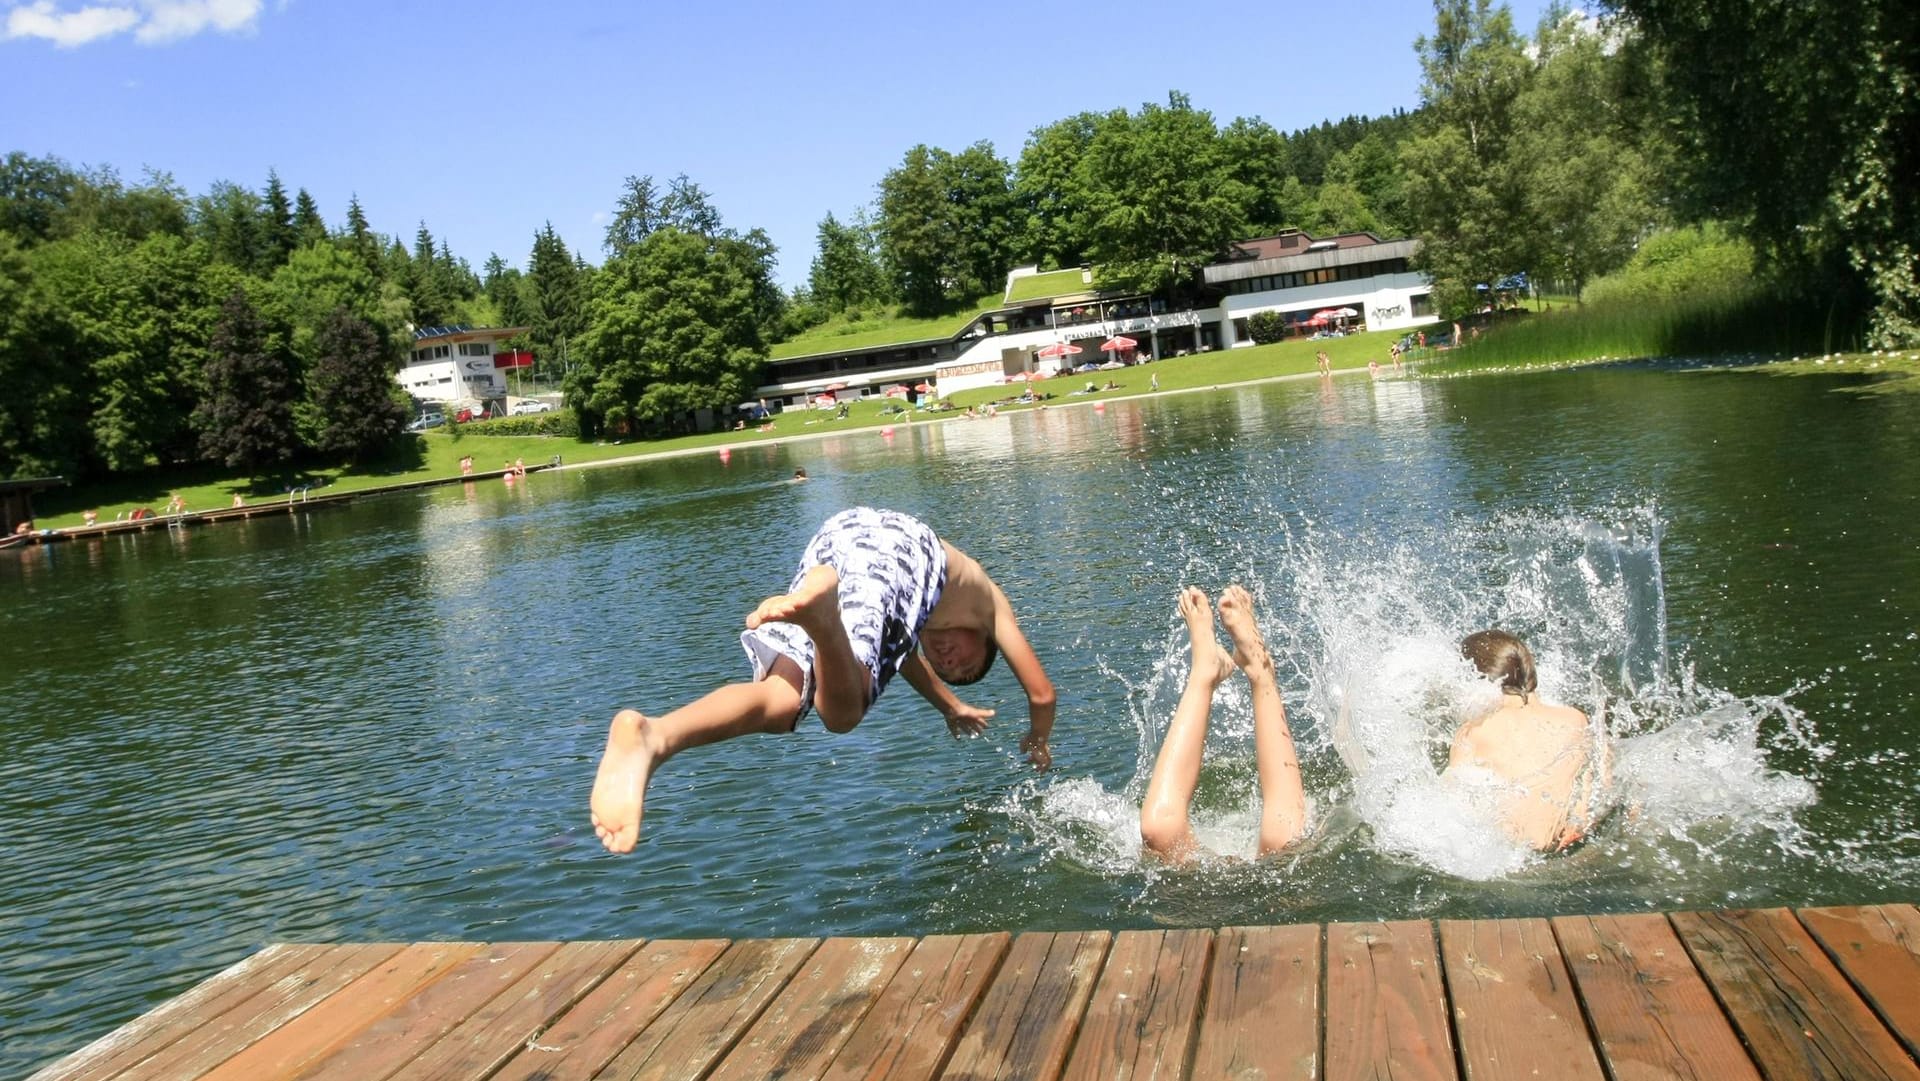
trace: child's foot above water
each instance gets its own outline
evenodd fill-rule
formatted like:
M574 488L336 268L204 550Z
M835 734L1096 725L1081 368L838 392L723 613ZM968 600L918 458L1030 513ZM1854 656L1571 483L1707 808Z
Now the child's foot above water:
M1254 616L1251 596L1242 586L1232 585L1223 594L1219 606L1221 620L1234 644L1233 662L1251 675L1257 670L1271 672L1272 662Z
M657 750L650 720L635 710L623 710L614 717L590 799L590 815L597 836L609 851L622 854L634 848L639 833L645 792Z
M830 565L817 565L808 569L798 587L790 593L767 597L746 619L746 628L753 629L767 622L790 622L808 630L837 628L840 624L837 590L839 582L838 572Z
M1192 671L1195 677L1204 679L1216 686L1232 675L1233 665L1219 647L1215 635L1212 607L1205 593L1196 587L1188 586L1181 591L1178 604L1180 612L1187 625L1191 639Z

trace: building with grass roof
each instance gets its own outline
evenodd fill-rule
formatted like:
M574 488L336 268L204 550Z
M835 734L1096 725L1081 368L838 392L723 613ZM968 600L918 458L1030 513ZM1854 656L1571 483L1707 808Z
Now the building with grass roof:
M1252 344L1247 321L1259 312L1278 312L1290 337L1349 330L1400 330L1435 321L1428 277L1409 268L1416 240L1383 241L1370 233L1351 233L1324 240L1295 230L1234 245L1221 259L1201 269L1185 302L1102 282L1095 266L1046 271L1024 266L1010 272L1001 295L983 297L968 311L933 319L880 319L820 329L773 347L758 398L790 408L898 392L947 394L1024 377L1101 366L1116 366ZM1330 309L1352 312L1335 320L1314 317Z

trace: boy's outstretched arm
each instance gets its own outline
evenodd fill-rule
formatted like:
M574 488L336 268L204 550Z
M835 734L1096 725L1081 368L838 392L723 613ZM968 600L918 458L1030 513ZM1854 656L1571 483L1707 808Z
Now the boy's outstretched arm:
M1009 667L1024 689L1029 701L1030 730L1021 742L1021 747L1036 768L1048 769L1052 761L1048 744L1055 720L1055 691L1036 654L1020 629L1011 607L1003 591L995 584L992 588L995 612L994 640Z
M916 648L901 664L900 671L911 687L938 710L946 721L950 732L957 738L978 736L986 729L988 719L995 715L995 711L972 706L959 699L948 686L935 675Z

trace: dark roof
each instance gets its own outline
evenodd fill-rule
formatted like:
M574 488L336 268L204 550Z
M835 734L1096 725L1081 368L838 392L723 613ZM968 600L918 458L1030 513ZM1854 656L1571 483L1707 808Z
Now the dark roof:
M1225 261L1260 260L1317 251L1369 246L1383 243L1379 237L1369 232L1346 233L1319 240L1300 230L1287 230L1274 236L1237 242L1231 246Z
M462 337L460 336L487 337L507 337L527 332L530 327L475 327L463 324L449 326L417 327L413 332L416 343L432 339Z

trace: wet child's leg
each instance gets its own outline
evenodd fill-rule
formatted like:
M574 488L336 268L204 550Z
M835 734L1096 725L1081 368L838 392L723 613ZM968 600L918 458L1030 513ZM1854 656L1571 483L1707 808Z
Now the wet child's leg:
M646 790L652 773L663 761L682 750L754 732L789 732L800 709L803 675L796 664L784 657L774 663L766 678L755 682L728 684L688 705L655 719L633 710L623 710L614 716L590 800L590 815L597 835L609 851L626 852L633 848L639 833Z
M794 623L806 632L814 647L813 675L815 680L813 707L828 730L842 734L857 726L869 705L870 673L855 655L842 620L838 597L839 574L832 566L821 564L808 569L795 591L767 598L747 617L746 625L750 630L770 621Z
M1236 585L1225 590L1220 603L1221 620L1234 644L1233 661L1249 676L1255 734L1255 754L1262 799L1258 852L1263 856L1281 850L1298 838L1305 826L1305 799L1298 759L1278 689L1274 665L1255 620L1251 598L1245 589Z
M1197 846L1191 827L1189 806L1199 776L1214 690L1232 671L1231 664L1215 642L1212 612L1206 595L1195 587L1186 587L1179 596L1179 609L1188 626L1192 645L1192 666L1185 688L1155 762L1141 810L1141 832L1144 848L1163 859L1177 863L1187 860Z

